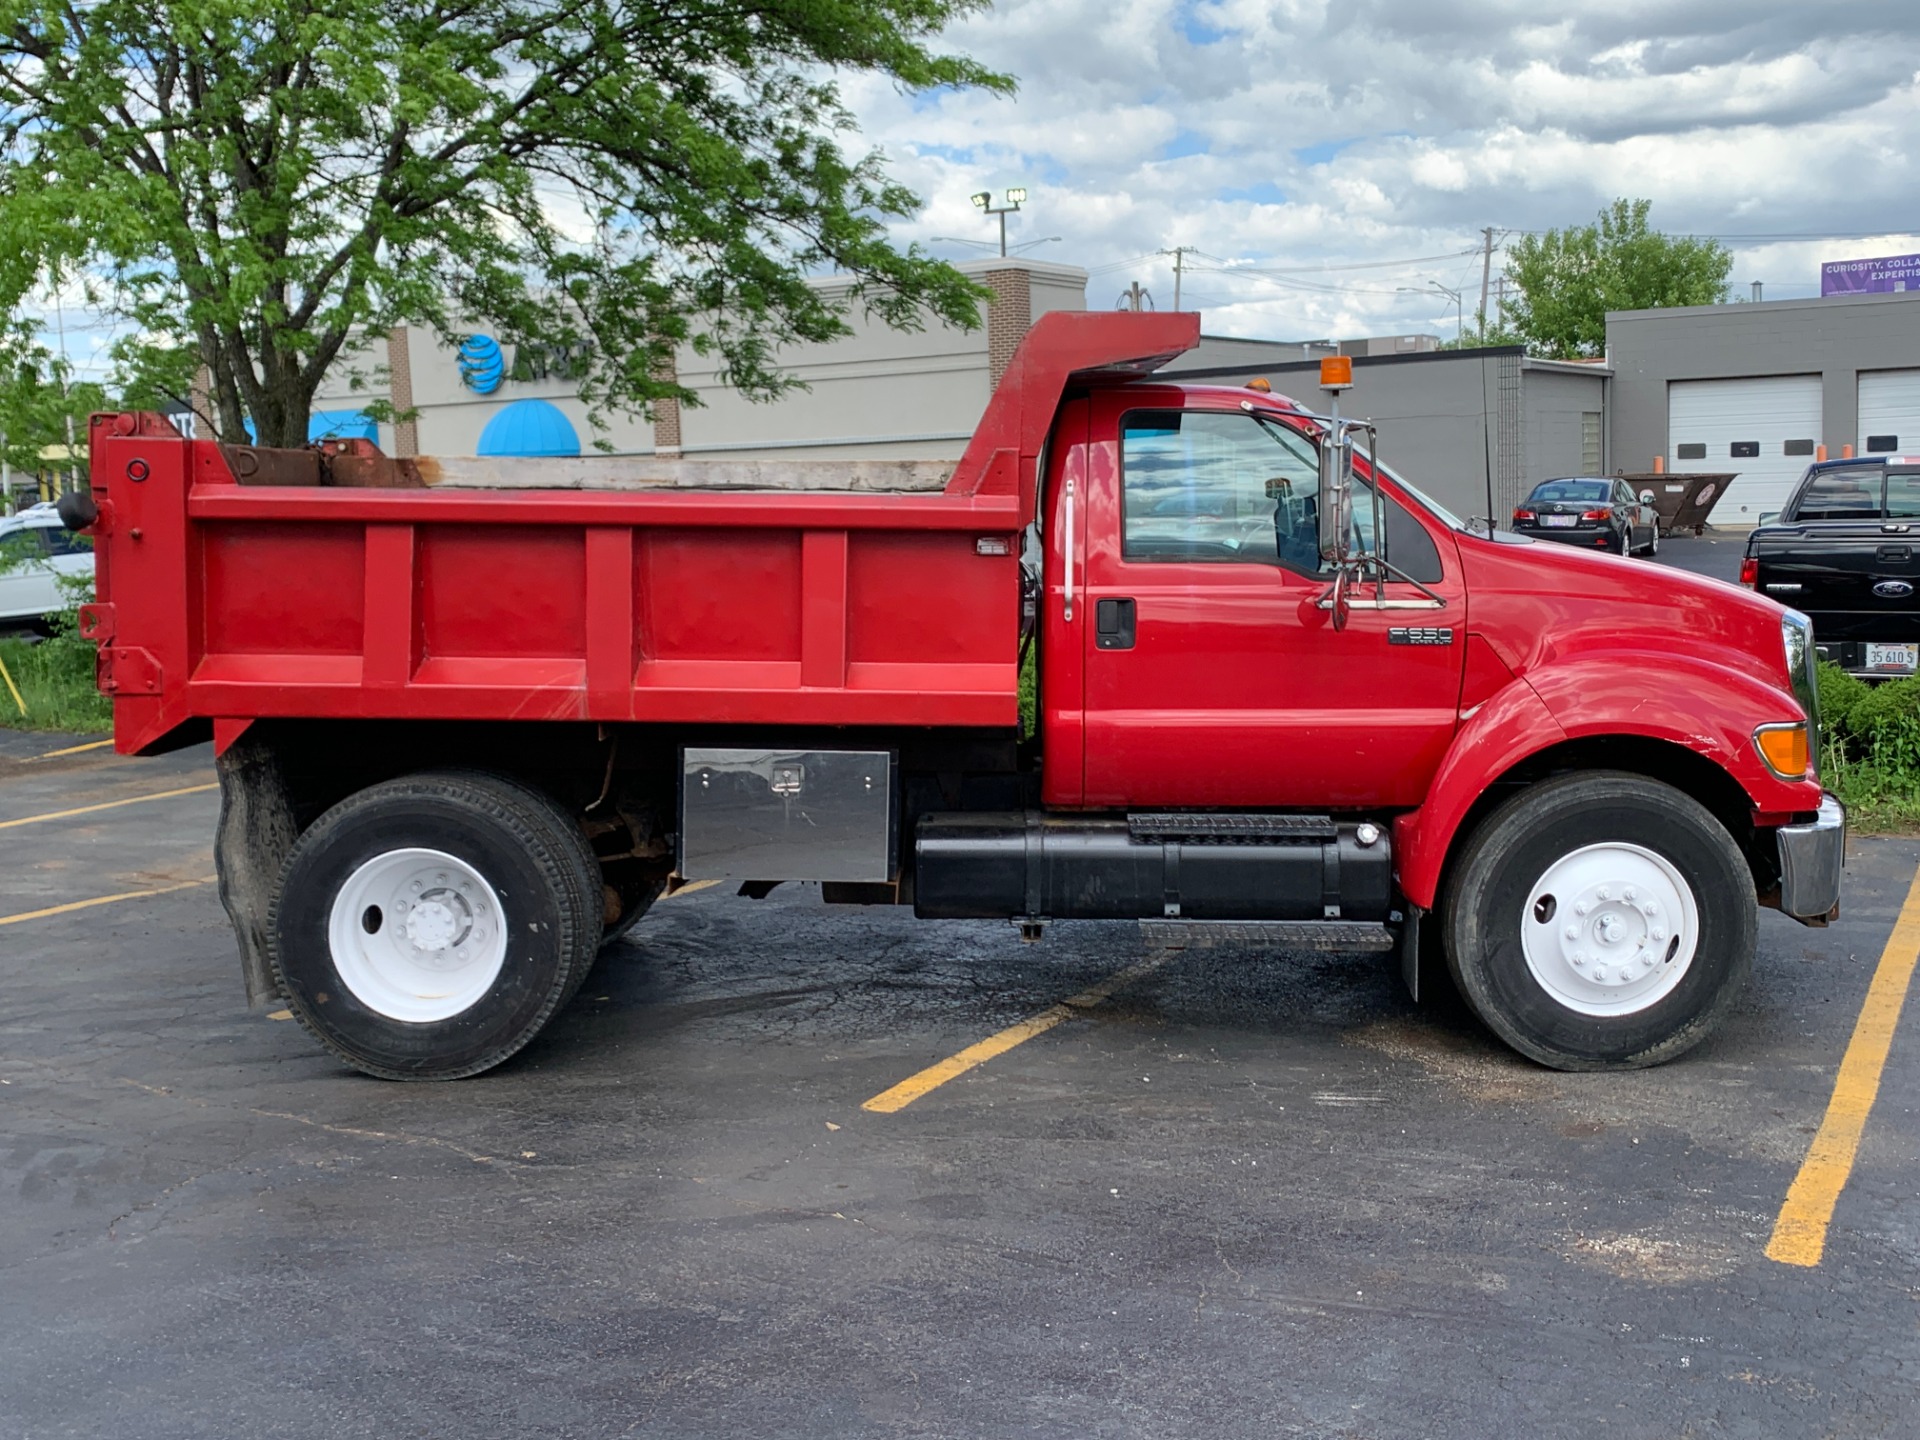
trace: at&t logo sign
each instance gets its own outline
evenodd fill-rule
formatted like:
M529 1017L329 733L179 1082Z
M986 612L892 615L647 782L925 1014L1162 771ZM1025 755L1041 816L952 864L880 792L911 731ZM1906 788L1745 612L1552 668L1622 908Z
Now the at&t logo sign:
M476 394L487 395L498 389L504 373L504 357L498 342L489 335L475 334L466 338L459 347L457 361L463 383Z

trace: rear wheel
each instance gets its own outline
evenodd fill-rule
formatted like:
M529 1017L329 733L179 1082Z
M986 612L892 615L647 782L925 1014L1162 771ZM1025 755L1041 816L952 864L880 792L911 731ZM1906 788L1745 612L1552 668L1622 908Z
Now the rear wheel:
M1650 527L1650 538L1646 553L1649 558L1658 557L1660 536L1657 522Z
M1444 910L1450 967L1462 993L1488 1026L1517 1051L1565 1071L1641 1068L1671 1059L1705 1039L1735 1003L1749 971L1758 933L1751 877L1737 844L1715 817L1690 796L1641 776L1592 771L1534 785L1493 813L1469 839L1450 884Z
M411 776L363 790L325 813L298 839L280 879L269 923L274 973L291 1011L328 1049L365 1073L395 1079L451 1079L476 1074L502 1062L531 1040L573 993L591 965L600 937L600 889L590 850L573 821L543 794L495 775L447 772Z

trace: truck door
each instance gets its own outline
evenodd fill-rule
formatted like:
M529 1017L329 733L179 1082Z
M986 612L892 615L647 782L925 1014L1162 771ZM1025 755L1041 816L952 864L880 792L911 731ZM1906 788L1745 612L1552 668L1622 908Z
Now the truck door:
M1433 590L1438 602L1403 581L1357 593L1344 631L1333 629L1317 552L1318 463L1312 440L1254 409L1188 408L1176 392L1165 406L1122 394L1096 395L1085 454L1083 803L1090 807L1213 806L1297 808L1418 805L1456 728L1466 632L1466 598L1450 529L1383 494L1387 558ZM1371 486L1357 486L1354 507L1363 546L1377 545Z

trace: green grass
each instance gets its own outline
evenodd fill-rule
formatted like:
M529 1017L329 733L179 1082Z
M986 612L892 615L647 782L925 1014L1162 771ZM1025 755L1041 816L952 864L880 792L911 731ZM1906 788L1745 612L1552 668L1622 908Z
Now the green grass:
M27 712L23 715L11 692L0 680L0 724L12 728L83 733L104 732L112 727L111 704L95 687L94 646L76 636L63 634L34 645L23 639L0 639L0 660L19 691Z

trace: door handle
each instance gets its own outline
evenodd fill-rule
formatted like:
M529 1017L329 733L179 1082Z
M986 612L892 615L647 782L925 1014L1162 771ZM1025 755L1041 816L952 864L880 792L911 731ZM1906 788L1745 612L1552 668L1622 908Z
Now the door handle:
M1064 505L1063 562L1063 578L1064 620L1070 623L1073 619L1074 582L1074 517L1075 479L1069 476L1065 482Z
M1877 551L1877 558L1884 561L1904 561L1911 559L1912 551L1910 546L1902 545L1881 545Z
M1130 649L1134 647L1136 636L1136 604L1133 598L1103 598L1096 601L1096 648L1107 650Z

